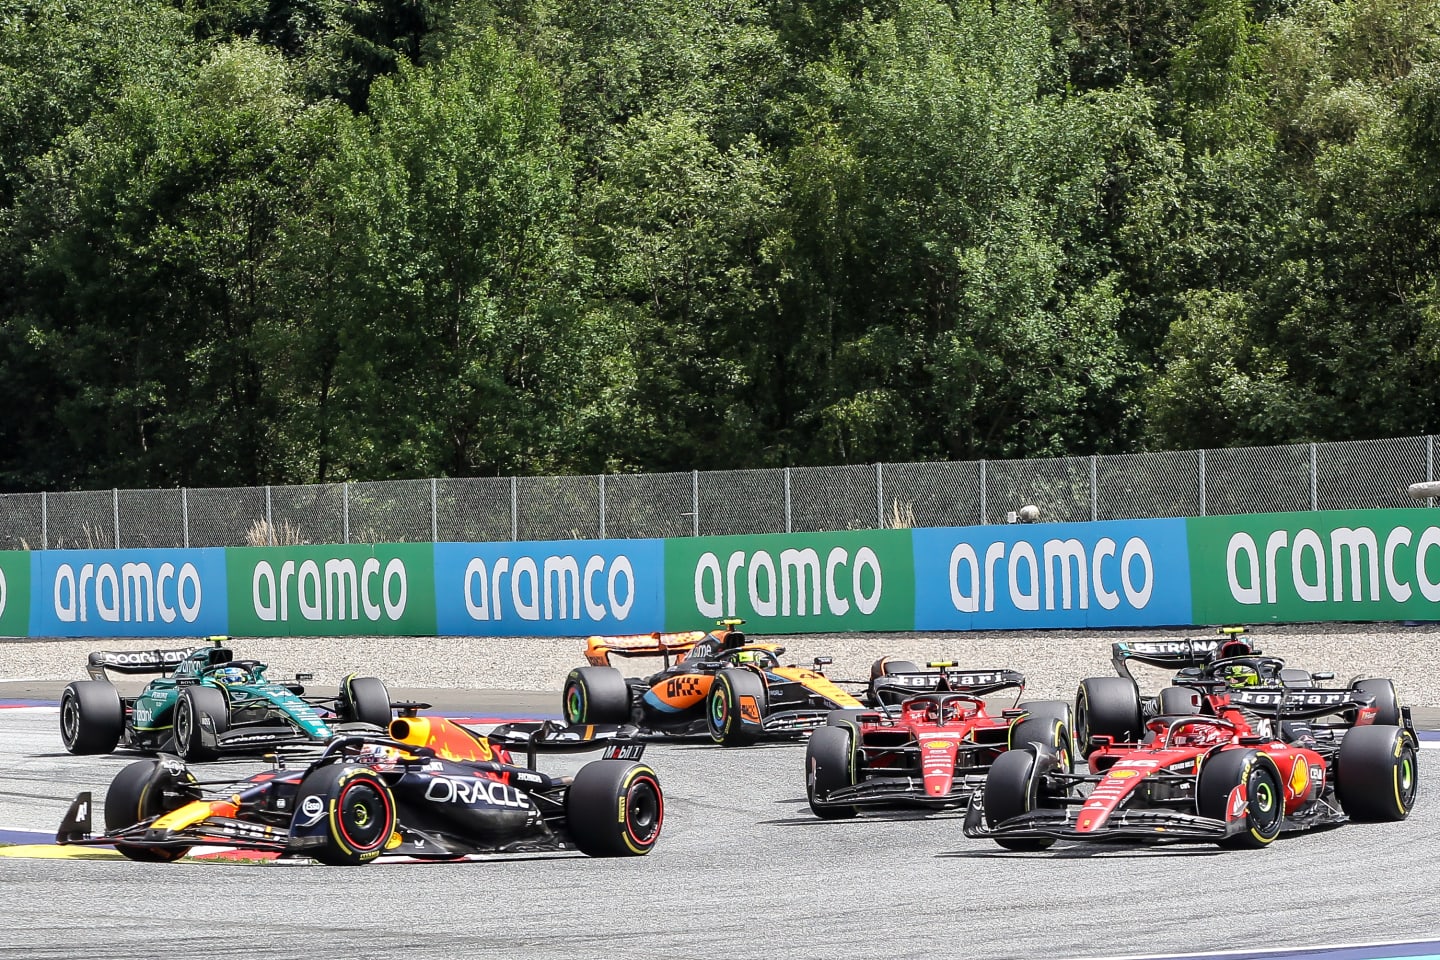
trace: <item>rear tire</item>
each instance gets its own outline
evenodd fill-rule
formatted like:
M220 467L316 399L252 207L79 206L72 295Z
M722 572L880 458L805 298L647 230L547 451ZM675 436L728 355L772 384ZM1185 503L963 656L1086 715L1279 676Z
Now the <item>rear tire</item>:
M566 819L571 839L582 852L593 857L641 856L650 852L660 835L664 817L663 794L656 773L647 765L617 760L600 760L587 763L578 771L566 794Z
M1038 756L1030 750L1018 749L1001 754L990 769L982 786L985 823L992 828L1001 823L1040 808L1044 805L1037 768ZM1044 850L1053 845L1055 839L1046 837L1016 837L994 836L994 841L1005 849L1028 852Z
M1082 680L1078 689L1075 710L1075 731L1081 751L1087 758L1097 747L1094 738L1098 736L1110 736L1118 743L1136 742L1140 739L1142 728L1138 688L1133 680L1120 677L1097 677Z
M1401 713L1395 688L1393 681L1388 679L1373 678L1355 681L1352 685L1352 689L1361 693L1372 695L1377 712L1373 721L1374 725L1397 726L1401 723Z
M850 727L828 726L814 730L807 744L805 764L807 799L813 815L825 820L847 819L857 816L858 810L854 805L817 805L817 798L826 796L833 790L854 785L856 778L853 732Z
M760 724L765 716L767 704L766 692L762 679L752 671L741 669L726 669L717 674L707 700L707 725L712 741L727 746L744 746L755 742L760 736ZM744 702L752 699L755 706L755 715L747 718L744 713Z
M1038 750L1046 750L1056 755L1060 769L1067 774L1072 770L1072 749L1069 728L1059 719L1049 716L1032 714L1013 724L1009 732L1009 751L1015 751L1030 746Z
M118 692L111 683L97 680L83 680L70 683L63 692L60 707L60 730L63 744L68 752L78 755L107 754L113 752L124 730L124 708Z
M323 864L334 866L354 866L370 862L382 853L396 829L396 806L388 785L371 768L330 764L310 772L301 783L295 802L296 817L313 804L308 800L318 796L325 812L325 842L319 847L305 850L305 854Z
M1184 716L1199 715L1202 711L1200 694L1192 688L1180 686L1167 686L1159 691L1157 698L1157 716Z
M1259 849L1267 846L1279 835L1284 819L1284 795L1278 770L1270 760L1253 750L1225 750L1209 757L1202 764L1196 791L1197 810L1200 816L1226 821L1230 796L1237 786L1244 785L1246 795L1245 830L1217 842L1223 847Z
M139 760L124 767L112 781L107 791L104 806L104 820L107 833L121 830L179 808L195 797L194 777L187 768L174 769L173 761ZM158 848L116 843L116 849L127 858L141 862L172 862L189 852L190 846Z
M1418 788L1418 755L1415 742L1406 730L1397 726L1368 725L1353 728L1344 734L1337 760L1336 789L1343 811L1353 820L1364 822L1393 822L1406 819L1413 808Z
M339 712L343 721L368 723L386 730L393 715L387 688L378 678L350 675L343 681L338 699Z
M173 712L175 750L187 762L203 762L216 759L220 752L202 742L202 717L209 716L216 734L222 733L228 729L228 705L224 695L216 688L203 686L191 686L183 689L177 699Z
M583 667L571 670L566 679L562 696L562 708L566 721L573 724L625 723L630 721L630 697L628 685L619 670L612 667Z

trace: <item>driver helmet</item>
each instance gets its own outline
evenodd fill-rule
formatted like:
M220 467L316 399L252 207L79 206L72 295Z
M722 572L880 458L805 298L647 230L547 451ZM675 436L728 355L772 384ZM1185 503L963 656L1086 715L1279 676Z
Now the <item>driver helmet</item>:
M216 682L227 685L247 682L248 674L244 668L237 666L225 666L213 671L210 675Z
M734 655L734 662L739 663L754 663L760 661L760 656L759 651L751 650L737 650Z
M1221 670L1221 679L1228 687L1237 688L1260 685L1260 673L1250 664L1227 664Z

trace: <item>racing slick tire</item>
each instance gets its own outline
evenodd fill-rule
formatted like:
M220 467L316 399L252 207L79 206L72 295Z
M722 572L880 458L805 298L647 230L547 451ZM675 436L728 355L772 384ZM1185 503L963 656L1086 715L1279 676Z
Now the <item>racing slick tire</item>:
M134 761L122 769L112 781L107 791L104 806L104 820L107 833L117 831L179 808L194 798L194 777L186 767L151 759ZM116 850L129 859L141 862L171 862L185 855L191 847L142 847L116 842Z
M586 764L578 771L568 789L565 800L566 821L571 839L582 852L592 857L642 856L650 852L660 835L664 817L664 798L657 775L648 765L619 760L598 760Z
M892 705L897 704L913 693L913 688L901 686L893 682L887 682L887 678L896 673L918 673L922 672L919 666L911 661L887 657L882 657L872 664L870 681L868 687L869 702L882 707L888 702Z
M113 752L124 730L124 709L118 690L107 681L83 680L70 683L63 691L60 706L60 729L63 743L67 751L75 755L107 754Z
M1226 821L1231 794L1239 786L1245 786L1246 801L1244 830L1217 842L1221 847L1258 849L1268 846L1280 833L1284 820L1284 795L1279 772L1271 760L1254 750L1237 750L1231 749L1212 755L1202 763L1196 790L1197 812L1203 817Z
M717 674L707 699L706 714L707 729L713 742L727 746L741 746L755 743L762 731L761 723L766 712L767 702L766 689L762 680L755 672L743 669L724 669ZM756 714L748 718L744 713L744 702L747 698L754 703Z
M374 725L384 729L388 728L392 715L391 701L386 688L380 679L372 677L360 677L352 674L346 677L341 685L337 701L337 712L343 722L361 722Z
M1193 688L1180 686L1168 686L1161 689L1157 696L1157 716L1188 716L1201 714L1202 709L1202 701L1198 692Z
M1075 730L1073 704L1059 700L1038 700L1018 703L1017 707L1026 711L1032 717L1051 717L1063 723L1068 735Z
M175 749L179 756L188 762L202 762L215 759L220 755L217 750L202 741L202 717L209 716L216 735L228 729L228 706L224 694L214 687L193 686L182 689L173 708L174 727L173 732Z
M1373 721L1374 725L1396 726L1401 723L1401 713L1393 680L1377 678L1356 680L1350 687L1358 693L1372 695L1377 712Z
M562 697L562 710L566 721L572 724L625 723L630 721L630 694L628 685L620 671L612 667L581 667L570 671L564 685Z
M1022 748L1003 752L992 765L982 786L984 814L987 826L992 828L1003 822L1035 810L1060 805L1046 794L1041 772L1040 757L1034 750ZM1053 845L1055 839L1046 837L1019 837L993 836L994 840L1003 848L1016 851L1041 851Z
M1031 713L1011 725L1009 733L1009 750L1013 751L1031 745L1037 748L1049 750L1056 754L1060 769L1068 774L1072 768L1072 747L1069 729L1065 722L1053 716Z
M1093 677L1082 680L1077 691L1075 710L1075 733L1083 756L1088 757L1098 746L1093 739L1097 736L1111 736L1118 742L1134 742L1139 740L1142 731L1140 702L1138 688L1134 681L1123 677Z
M835 789L854 785L856 781L853 728L828 726L814 730L807 744L805 761L807 798L811 811L819 818L829 820L853 818L859 810L853 805L833 805L817 804L817 797L825 796Z
M871 680L897 673L920 673L921 670L918 665L911 661L887 657L883 657L873 662L871 670Z
M1404 728L1391 725L1367 725L1349 729L1342 739L1336 763L1336 790L1343 810L1353 821L1394 822L1407 818L1413 807L1418 787L1416 742Z
M299 851L323 864L333 866L353 866L368 863L380 855L396 830L397 818L394 798L387 784L375 771L367 767L328 764L308 773L301 783L295 799L295 823L302 817L318 817L324 822L320 827L323 842Z

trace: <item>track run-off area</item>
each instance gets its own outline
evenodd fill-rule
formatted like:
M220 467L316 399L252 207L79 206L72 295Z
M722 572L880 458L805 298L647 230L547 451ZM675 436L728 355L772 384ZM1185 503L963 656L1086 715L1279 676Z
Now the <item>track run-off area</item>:
M305 861L260 863L192 859L172 864L135 864L108 850L46 847L75 793L91 789L99 802L111 779L134 755L74 757L61 748L56 706L34 699L0 704L0 844L0 889L5 890L0 958L130 958L243 956L250 959L507 956L534 958L749 957L1130 957L1252 955L1348 959L1440 956L1440 875L1440 804L1426 781L1440 736L1425 734L1421 759L1421 794L1411 818L1399 824L1365 824L1284 836L1265 851L1224 851L1212 846L1058 846L1041 853L1016 854L961 835L962 813L870 813L848 821L820 822L805 805L802 744L786 742L730 750L699 742L652 741L644 757L659 773L667 799L663 836L648 857L606 860L566 854L486 858L457 863L382 862L359 868L328 868ZM437 709L481 717L554 715L555 694L508 695L499 709L456 708L436 691ZM588 757L541 756L541 769L567 773ZM251 772L257 764L231 761L222 775Z

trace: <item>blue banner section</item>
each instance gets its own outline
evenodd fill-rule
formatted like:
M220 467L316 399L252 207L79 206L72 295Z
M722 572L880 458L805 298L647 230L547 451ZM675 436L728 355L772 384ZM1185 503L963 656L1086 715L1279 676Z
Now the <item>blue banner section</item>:
M30 635L39 637L202 636L228 633L225 548L157 550L65 550L37 551L31 554L32 597L30 611Z
M948 528L913 529L917 630L959 630L1178 625L1191 623L1191 594L1185 520L1179 519Z
M664 622L663 577L664 540L642 540L475 543L435 543L435 584L438 632L442 635L469 636L579 636L608 633L643 633L661 629Z

